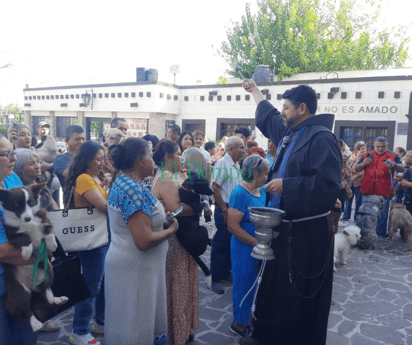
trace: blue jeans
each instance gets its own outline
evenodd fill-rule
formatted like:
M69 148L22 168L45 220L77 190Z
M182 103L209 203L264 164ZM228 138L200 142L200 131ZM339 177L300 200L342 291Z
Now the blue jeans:
M352 203L355 198L355 209L354 220L356 220L356 217L358 213L360 207L362 203L362 195L360 192L360 186L356 187L351 187L353 194L352 198L346 201L345 210L343 215L343 219L351 219Z
M52 193L52 197L55 201L58 206L60 207L60 199L59 201L60 187L59 189L55 191Z
M389 211L390 201L393 197L388 197L388 199L387 197L382 205L381 210L381 211L377 228L376 234L381 237L386 237L387 233L387 226Z
M105 246L103 247L87 251L78 252L81 262L82 272L91 294L89 298L77 304L76 303L73 321L73 329L75 334L82 335L90 333L89 324L93 314L93 301L95 298L95 320L98 325L104 325L104 313L105 309L104 290L104 265L105 259L109 246Z
M37 344L38 332L33 332L30 323L26 319L18 317L13 317L7 314L5 305L6 301L6 296L2 296L0 299L0 345L33 345Z
M403 201L405 194L404 196L404 192L403 188L400 188L397 193L396 195L397 201L397 203L404 203ZM395 182L395 191L396 189L398 185L399 184Z
M217 231L212 240L211 257L210 269L212 277L212 282L220 282L224 278L225 278L229 275L231 267L231 256L230 252L231 234L228 230L226 222L224 223L222 210L216 203L215 210L214 214L215 224Z

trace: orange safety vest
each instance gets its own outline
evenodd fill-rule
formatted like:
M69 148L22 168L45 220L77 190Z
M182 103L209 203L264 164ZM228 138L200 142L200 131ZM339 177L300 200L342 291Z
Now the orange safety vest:
M382 196L386 198L390 196L394 196L394 191L392 187L391 178L391 173L393 176L393 171L391 168L390 173L385 161L391 159L389 160L395 161L396 156L397 155L390 151L386 151L383 155L379 156L375 151L366 152L362 159L366 159L367 154L372 153L374 158L373 162L364 169L365 175L361 182L361 187L360 192L364 195L377 195Z

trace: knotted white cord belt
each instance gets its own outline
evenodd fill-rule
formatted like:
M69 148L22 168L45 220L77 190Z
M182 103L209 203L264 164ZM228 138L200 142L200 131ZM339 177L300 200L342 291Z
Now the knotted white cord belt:
M292 222L292 223L305 221L314 219L324 217L330 214L331 213L330 211L326 212L326 213L313 216L309 217L302 218L290 220L287 220L283 219L282 222L286 222L287 223Z

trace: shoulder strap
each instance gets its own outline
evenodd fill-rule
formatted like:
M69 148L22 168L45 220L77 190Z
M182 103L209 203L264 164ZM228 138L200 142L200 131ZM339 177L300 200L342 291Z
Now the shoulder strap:
M68 201L64 209L63 214L67 214L70 207L71 200L73 196L75 186L74 185L71 189L71 190Z
M162 173L158 171L158 172L155 177L153 181L152 187L151 189L153 194L153 190L154 191L156 186L161 174Z

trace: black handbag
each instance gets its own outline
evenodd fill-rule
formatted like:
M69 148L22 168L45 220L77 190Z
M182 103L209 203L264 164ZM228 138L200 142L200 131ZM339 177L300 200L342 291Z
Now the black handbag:
M54 280L51 288L55 297L65 296L69 298L68 302L62 305L49 305L40 294L33 292L32 295L32 309L34 314L39 321L44 322L54 317L70 308L76 304L90 297L90 292L86 282L81 272L81 264L78 255L74 253L66 254L62 246L56 236L56 240L58 245L57 250L53 253L54 259L52 263L54 275Z

